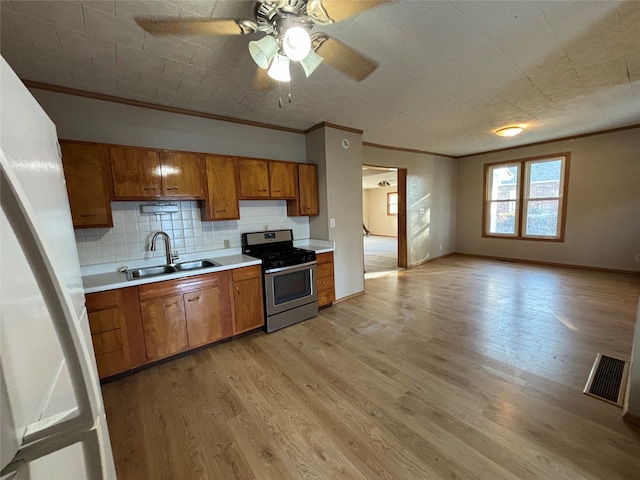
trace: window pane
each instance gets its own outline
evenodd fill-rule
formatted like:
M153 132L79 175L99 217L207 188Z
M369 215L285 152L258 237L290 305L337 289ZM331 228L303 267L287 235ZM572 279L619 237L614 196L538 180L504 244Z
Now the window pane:
M539 201L529 201L527 206L525 235L534 236L543 236L558 237L558 220L559 200L541 200Z
M518 176L518 165L513 165L511 166L507 166L493 167L491 175L491 185L490 200L514 200L517 198Z
M515 234L516 228L516 201L504 201L500 202L490 202L490 218L489 233L498 234Z
M529 191L528 198L556 198L560 196L560 189L561 171L562 163L560 159L556 159L549 161L531 163L529 173Z

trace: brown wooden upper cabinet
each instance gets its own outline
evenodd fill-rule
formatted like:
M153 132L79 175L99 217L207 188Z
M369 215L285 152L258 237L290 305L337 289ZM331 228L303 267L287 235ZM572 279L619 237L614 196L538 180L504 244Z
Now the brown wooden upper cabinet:
M297 164L297 183L298 187L296 200L287 200L287 216L312 216L319 215L318 187L317 170L317 165L308 163L302 164Z
M270 161L269 166L270 194L271 198L294 199L296 198L296 190L297 164L289 162L276 162Z
M151 150L117 147L109 148L113 181L114 199L126 200L168 197L193 198L204 198L204 188L203 184L204 168L202 158L197 154L173 152L159 152Z
M268 161L256 159L242 158L238 160L240 188L240 198L245 199L264 199L270 197L269 178L269 172Z
M109 227L113 226L111 207L111 175L108 148L104 145L60 141L64 172L74 228L84 228Z
M232 220L240 218L240 214L238 198L239 191L238 160L236 157L232 157L213 155L205 155L207 186L208 193L202 219L207 221L216 220Z

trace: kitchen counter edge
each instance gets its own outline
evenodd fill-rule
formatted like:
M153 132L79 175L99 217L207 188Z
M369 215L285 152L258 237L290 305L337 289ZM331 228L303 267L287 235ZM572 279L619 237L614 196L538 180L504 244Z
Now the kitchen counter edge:
M94 293L152 283L189 277L199 275L234 269L261 264L261 260L245 255L240 254L224 257L215 257L215 260L220 266L167 274L132 280L127 280L125 272L113 272L88 275L83 276L82 280L85 294Z

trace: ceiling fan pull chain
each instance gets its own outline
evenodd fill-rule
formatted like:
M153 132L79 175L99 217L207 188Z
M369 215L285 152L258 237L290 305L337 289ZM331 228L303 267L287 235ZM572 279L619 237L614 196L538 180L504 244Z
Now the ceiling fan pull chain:
M281 82L278 82L279 96L279 108L282 108L283 104L282 105L281 90Z
M288 102L291 103L292 103L292 99L291 90L290 85L291 87L291 82L288 82Z

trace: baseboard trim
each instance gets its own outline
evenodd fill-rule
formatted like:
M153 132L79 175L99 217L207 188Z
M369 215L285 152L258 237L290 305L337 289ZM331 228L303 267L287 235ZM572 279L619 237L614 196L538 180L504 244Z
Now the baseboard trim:
M640 416L635 415L628 412L625 412L622 417L624 421L640 426Z
M407 267L409 268L413 268L428 263L448 257L455 255L457 255L457 252L452 252L440 256L429 258L418 263L412 264Z
M344 297L339 298L341 299L336 299L333 303L333 305L344 302L357 297L364 295L364 290Z
M542 261L507 257L494 256L459 252L455 252L456 255L478 258L515 263L522 263L538 265L559 267L606 272L633 274L638 275L640 272L629 270L624 270L582 265L570 264ZM437 256L434 260L438 258L443 258Z

